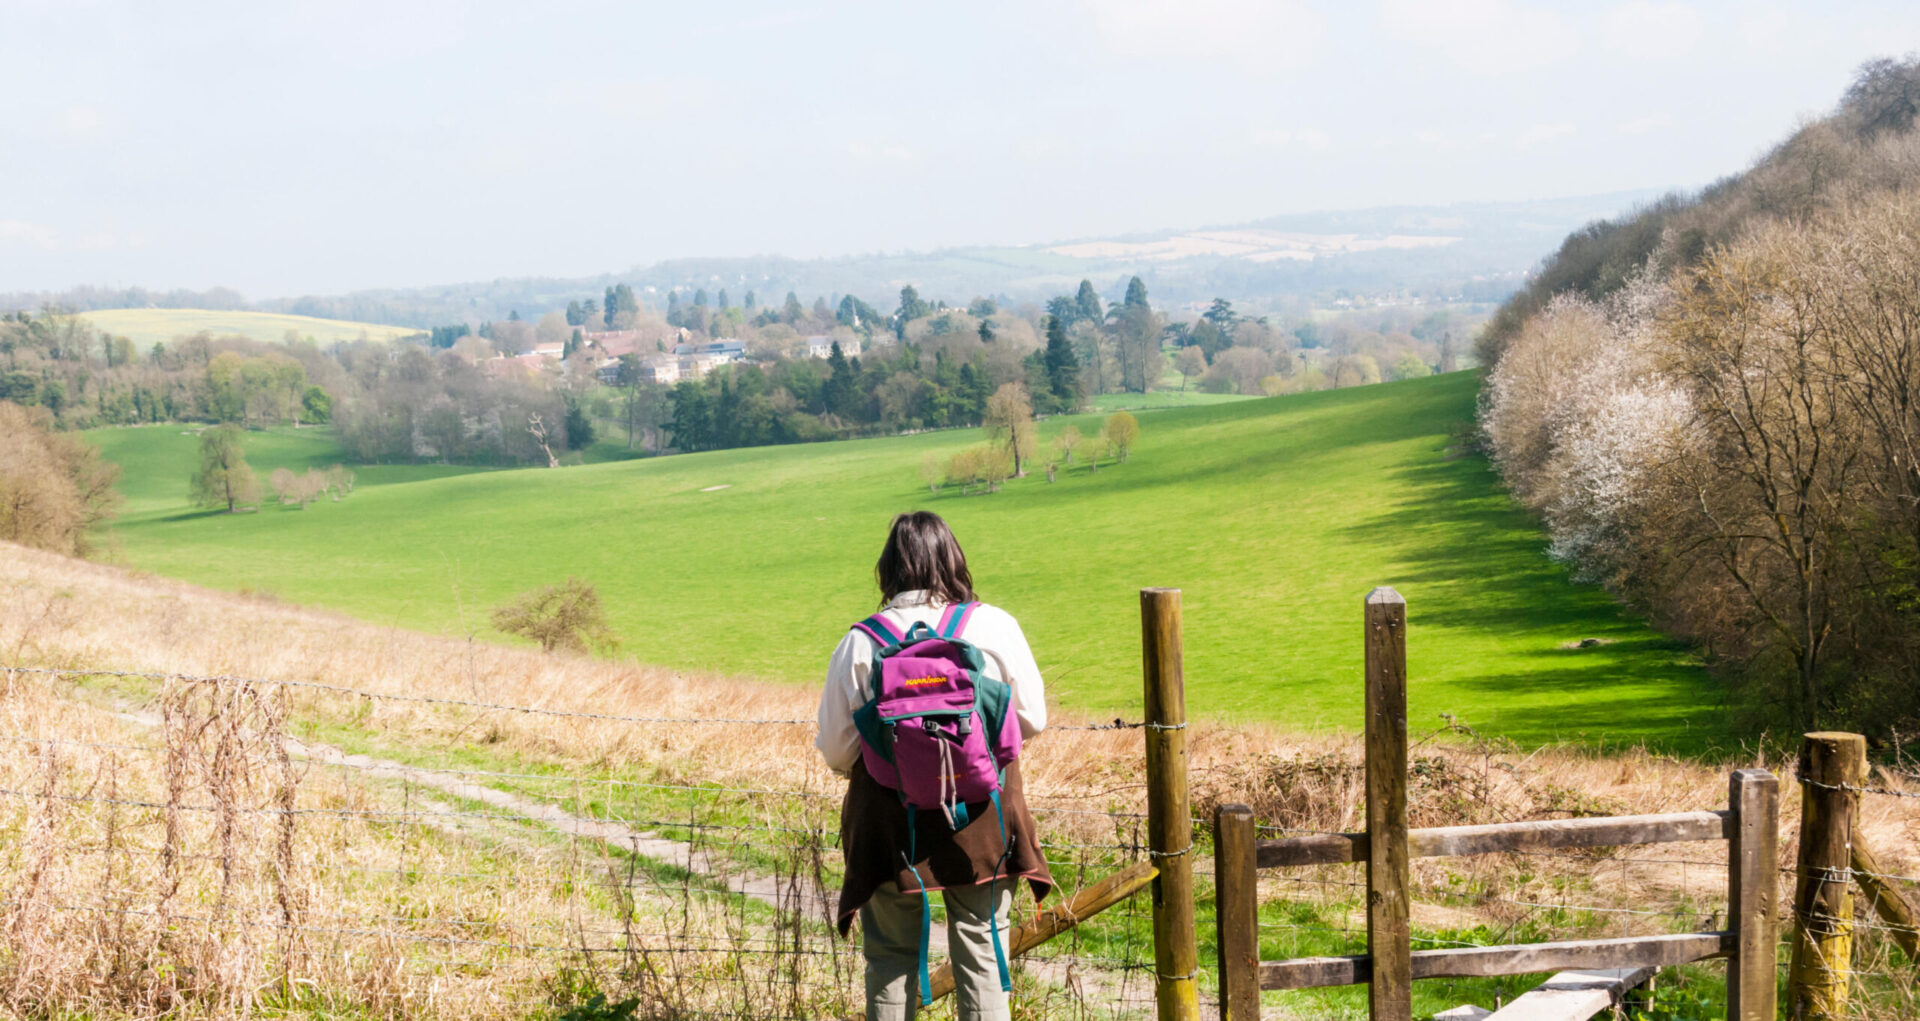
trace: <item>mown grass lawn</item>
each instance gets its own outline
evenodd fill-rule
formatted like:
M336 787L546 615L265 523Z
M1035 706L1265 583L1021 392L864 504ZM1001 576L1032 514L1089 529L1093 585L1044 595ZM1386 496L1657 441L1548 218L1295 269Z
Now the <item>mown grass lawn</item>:
M1134 719L1140 702L1137 589L1149 585L1184 589L1189 707L1197 716L1307 729L1360 726L1361 598L1375 584L1393 584L1408 598L1412 725L1423 730L1450 712L1480 731L1531 745L1561 741L1702 751L1726 741L1720 694L1684 652L1545 557L1543 535L1506 497L1485 460L1450 449L1451 435L1471 419L1477 379L1463 373L1340 391L1142 413L1142 439L1128 464L1065 468L1051 485L1039 471L990 495L930 494L916 473L922 458L978 441L968 432L718 452L550 469L477 471L439 466L355 467L363 484L344 502L232 515L195 511L185 501L196 439L178 427L102 430L89 435L126 468L127 512L113 534L131 565L230 590L244 587L404 626L489 636L486 611L518 592L576 574L598 586L629 657L667 666L811 683L846 625L873 609L872 565L892 513L924 507L946 514L968 550L981 594L1023 620L1059 706ZM249 455L260 472L340 459L323 430L252 434ZM1092 433L1097 415L1043 422L1042 444L1070 422Z
M155 342L168 343L176 337L205 331L215 336L244 335L263 342L280 343L289 330L324 345L339 342L350 342L362 336L381 341L424 332L416 328L244 310L218 310L139 308L89 311L84 315L94 329L129 338L143 350Z

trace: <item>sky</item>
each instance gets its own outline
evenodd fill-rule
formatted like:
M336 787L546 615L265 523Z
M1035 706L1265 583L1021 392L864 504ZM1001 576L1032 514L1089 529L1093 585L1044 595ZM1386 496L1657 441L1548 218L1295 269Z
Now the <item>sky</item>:
M1559 5L1511 0L1173 0L971 0L965 3L657 3L477 2L175 3L0 0L0 292L96 285L238 289L253 298L520 276L583 276L688 256L813 256L1052 241L1336 209L1552 197L1700 185L1740 169L1805 118L1829 111L1862 60L1920 49L1920 5L1896 3L1725 3L1607 0Z

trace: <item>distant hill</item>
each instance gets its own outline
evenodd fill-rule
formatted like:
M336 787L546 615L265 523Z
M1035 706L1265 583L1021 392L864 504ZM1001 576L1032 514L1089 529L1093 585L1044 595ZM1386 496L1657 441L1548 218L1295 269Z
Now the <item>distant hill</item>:
M388 340L418 332L411 328L377 323L348 321L260 311L150 308L100 309L85 314L95 329L132 339L140 348L204 330L216 336L241 335L268 342L280 342L290 329L303 338L310 337L323 344L353 340L364 335L373 340Z
M1112 301L1122 296L1128 277L1141 275L1157 306L1183 306L1225 296L1255 314L1330 305L1344 297L1494 305L1524 285L1529 272L1574 229L1627 212L1656 198L1655 191L1633 191L1568 198L1438 206L1405 206L1281 216L1235 224L1061 240L1047 244L974 247L812 259L760 256L671 260L618 273L572 278L509 278L421 287L247 301L234 291L170 292L82 287L59 293L0 294L0 311L58 303L81 310L132 307L248 309L417 328L500 319L515 311L528 320L624 281L652 305L663 306L669 289L726 289L736 304L751 290L762 303L779 303L790 290L806 301L852 294L883 310L892 310L901 286L912 283L927 300L958 304L985 295L1016 305L1071 291L1081 279L1090 279Z
M504 318L511 311L530 319L574 299L596 297L614 283L629 283L650 303L663 306L668 289L727 289L735 304L751 289L762 304L779 302L791 290L805 301L851 293L886 311L893 309L900 287L913 283L925 299L961 303L986 295L1012 303L1041 302L1090 278L1111 301L1121 297L1129 277L1140 274L1158 306L1187 305L1225 296L1255 313L1329 304L1346 295L1495 304L1525 284L1526 275L1570 230L1627 211L1658 196L1654 191L1633 191L1572 198L1433 206L1406 206L1282 216L1232 225L1074 239L1041 245L977 247L801 260L777 256L682 259L584 278L509 278L422 288L362 291L338 296L309 296L259 303L279 311L420 326Z

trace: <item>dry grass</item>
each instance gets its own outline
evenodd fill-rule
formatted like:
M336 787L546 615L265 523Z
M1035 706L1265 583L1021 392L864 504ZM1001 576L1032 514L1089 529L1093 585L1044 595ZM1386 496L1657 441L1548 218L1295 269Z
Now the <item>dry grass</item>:
M656 725L229 684L81 685L15 673L0 712L13 753L0 761L5 906L0 1003L16 1013L240 1013L290 1006L390 1017L524 1016L531 1002L564 1002L588 987L643 994L656 1017L680 1011L815 1013L846 1002L858 969L830 939L658 872L597 840L567 839L419 788L288 758L279 734L360 735L391 753L596 778L770 789L815 797L727 809L736 824L803 832L776 848L713 845L714 857L784 871L830 879L837 780L818 763L811 725ZM314 681L376 693L623 716L809 720L815 691L427 636L0 544L0 666L143 671ZM1699 844L1585 853L1419 861L1415 924L1430 932L1609 934L1698 928L1724 909L1724 845ZM1416 747L1411 808L1415 826L1725 807L1727 767L1785 763L1698 763L1651 755L1491 749L1455 729ZM1198 725L1189 734L1196 817L1223 800L1248 802L1264 825L1317 831L1360 828L1361 780L1357 740ZM1034 743L1024 767L1049 842L1122 846L1138 840L1130 813L1144 811L1139 732L1059 730ZM1867 797L1862 821L1884 864L1903 875L1920 874L1920 800ZM1315 925L1336 928L1359 920L1351 866L1268 878L1269 899L1318 905ZM790 955L652 954L669 946L787 946ZM572 812L597 802L574 786L536 791ZM1790 866L1798 798L1783 803L1782 866ZM1546 903L1626 912L1544 910Z

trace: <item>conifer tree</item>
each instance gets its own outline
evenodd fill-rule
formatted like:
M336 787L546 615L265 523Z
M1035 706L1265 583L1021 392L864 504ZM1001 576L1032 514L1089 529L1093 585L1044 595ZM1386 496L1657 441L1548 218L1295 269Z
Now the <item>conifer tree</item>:
M1081 320L1099 324L1104 318L1104 311L1100 297L1089 280L1083 279L1080 283L1074 302Z
M1062 410L1072 410L1080 405L1079 364L1066 335L1065 326L1058 317L1049 316L1047 326L1047 342L1044 359L1052 396Z

